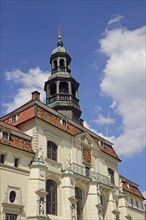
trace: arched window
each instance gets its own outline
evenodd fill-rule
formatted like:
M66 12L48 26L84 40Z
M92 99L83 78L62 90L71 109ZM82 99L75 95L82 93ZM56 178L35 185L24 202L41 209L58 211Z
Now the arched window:
M72 95L75 96L76 96L76 91L74 85L72 83Z
M63 93L68 94L68 83L66 82L60 82L59 87L59 93Z
M46 214L57 215L57 184L54 180L48 179L46 182L46 190L48 194L46 196Z
M64 60L65 59L60 59L60 67L65 67Z
M56 83L52 83L50 86L50 94L51 96L56 94Z
M110 176L111 182L113 184L115 184L114 173L114 171L110 168L108 168L108 172Z
M77 200L77 220L78 220L82 219L83 213L83 199L82 190L80 188L76 187L75 188L75 197Z
M50 141L48 141L47 144L47 158L57 161L57 145L54 143Z
M54 60L53 64L54 64L53 68L56 69L57 67L57 60Z

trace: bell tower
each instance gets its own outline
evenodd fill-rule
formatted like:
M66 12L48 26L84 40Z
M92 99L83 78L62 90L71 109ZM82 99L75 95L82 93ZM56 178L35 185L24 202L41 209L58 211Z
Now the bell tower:
M78 92L79 84L73 77L71 74L71 70L70 66L71 62L71 58L68 52L63 46L62 37L60 31L60 27L59 25L58 32L58 37L57 48L54 49L52 53L50 58L51 70L51 74L48 79L45 83L44 89L46 93L46 105L61 113L79 124L81 112L79 102Z

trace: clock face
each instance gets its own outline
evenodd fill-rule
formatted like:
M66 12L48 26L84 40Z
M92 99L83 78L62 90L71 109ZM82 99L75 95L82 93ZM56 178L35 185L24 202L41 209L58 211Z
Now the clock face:
M85 147L83 147L83 158L85 162L90 163L91 161L91 150Z

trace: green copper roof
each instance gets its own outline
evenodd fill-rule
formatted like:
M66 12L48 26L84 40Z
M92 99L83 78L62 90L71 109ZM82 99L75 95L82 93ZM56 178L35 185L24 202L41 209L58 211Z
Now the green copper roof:
M52 55L59 52L63 52L68 54L68 52L64 47L60 46L59 46L52 51Z
M45 162L43 161L33 161L31 165L41 165L45 166Z

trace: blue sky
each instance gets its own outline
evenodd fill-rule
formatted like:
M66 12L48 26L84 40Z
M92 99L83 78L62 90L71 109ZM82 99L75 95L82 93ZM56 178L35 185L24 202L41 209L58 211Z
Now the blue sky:
M59 22L60 24L64 46L69 52L72 58L72 74L80 84L79 94L82 113L82 117L85 121L85 126L107 137L115 143L115 148L123 162L118 166L121 174L138 183L142 191L146 191L145 176L145 141L144 128L145 124L144 119L145 99L144 90L145 86L144 75L144 57L145 53L144 49L146 13L145 8L145 1L79 1L16 1L12 0L10 1L1 1L1 104L1 116L27 101L31 98L31 92L35 89L39 90L42 95L42 100L45 101L45 95L43 92L44 81L46 81L50 73L49 59L52 51L56 46L57 40L57 30Z

